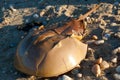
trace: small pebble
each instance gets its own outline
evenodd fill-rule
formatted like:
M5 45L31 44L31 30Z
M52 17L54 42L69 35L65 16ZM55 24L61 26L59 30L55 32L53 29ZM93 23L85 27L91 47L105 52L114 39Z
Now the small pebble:
M91 44L95 42L95 40L89 40L85 43L87 44Z
M115 22L111 23L110 27L111 26L117 26L117 23L113 23Z
M114 36L120 39L120 32L118 32L114 34Z
M104 40L97 40L99 41L95 41L94 44L99 45L104 43Z
M107 24L102 18L100 21L100 24L106 26Z
M39 18L39 15L38 14L34 14L33 17L35 18Z
M99 65L97 64L96 64L92 67L92 71L96 77L100 76L101 74L101 70Z
M120 74L115 73L113 76L114 76L115 80L120 80Z
M100 58L95 61L96 64L98 64L102 63L103 60L101 56Z
M62 75L64 76L58 78L58 80L74 80L72 78L66 75Z
M111 62L116 63L117 63L117 57L113 57L115 58L111 59Z
M107 61L102 61L100 64L100 68L103 70L107 69L107 67L108 69L110 65L109 64Z
M120 47L117 48L112 51L113 55L114 54L120 53Z
M25 19L25 23L29 23L31 21L29 19Z
M45 13L47 11L43 10L40 12L40 16L42 17Z
M116 67L116 72L120 73L120 65Z
M103 36L104 41L105 40L109 40L108 39L111 35L107 33Z
M25 38L23 37L25 36L21 36L21 39Z
M97 40L99 38L95 35L94 35L91 37L95 40Z
M36 80L36 77L35 76L31 76L27 79L30 80Z
M77 76L79 78L83 77L82 76L82 73L78 73Z

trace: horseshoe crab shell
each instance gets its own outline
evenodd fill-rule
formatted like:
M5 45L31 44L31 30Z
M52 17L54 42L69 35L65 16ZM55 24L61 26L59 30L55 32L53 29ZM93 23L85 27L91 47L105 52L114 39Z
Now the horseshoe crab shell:
M16 53L14 62L15 68L22 72L30 75L34 75L42 77L52 77L60 75L69 71L76 67L81 61L85 58L87 49L87 45L79 41L78 39L70 37L65 38L62 36L54 36L52 40L50 39L49 39L46 41L45 41L34 43L34 37L29 35L27 37L22 40L18 46ZM56 44L53 45L53 43L56 43ZM57 40L57 43L55 41ZM56 39L60 39L58 40Z

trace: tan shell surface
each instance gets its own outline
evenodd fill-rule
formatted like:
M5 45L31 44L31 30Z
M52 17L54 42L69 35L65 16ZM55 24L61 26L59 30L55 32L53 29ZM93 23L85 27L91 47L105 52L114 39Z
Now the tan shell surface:
M33 44L33 43L30 39L32 38L29 36L27 36L19 45L17 49L17 50L14 63L15 67L22 72L26 73L30 75L34 75L42 77L50 77L57 76L69 71L75 67L77 65L85 58L87 49L87 45L74 38L68 37L61 40L53 47L50 46L53 46L50 41L47 41L47 43L43 42L41 45L37 44ZM58 37L54 37L57 39L58 39Z

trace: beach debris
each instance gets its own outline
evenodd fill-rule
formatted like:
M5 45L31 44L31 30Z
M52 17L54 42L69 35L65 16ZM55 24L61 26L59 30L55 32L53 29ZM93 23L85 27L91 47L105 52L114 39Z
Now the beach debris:
M81 16L77 19L73 19L68 22L60 27L52 28L47 30L47 29L43 31L39 30L36 30L29 32L29 34L23 39L22 40L18 46L16 53L14 62L15 68L22 72L27 74L32 75L43 77L51 77L58 76L72 70L73 69L85 58L87 51L87 44L82 43L79 39L80 36L83 36L82 39L84 36L86 28L86 27L84 23L84 19L98 8L101 4L96 6L84 15ZM74 34L74 37L70 36ZM35 24L31 24L29 25L33 25ZM37 24L39 25L38 22ZM66 80L65 78L64 80ZM77 73L77 70L76 71ZM99 73L98 74L99 76Z
M39 18L39 15L38 14L34 14L33 17L33 18L37 18L35 19Z

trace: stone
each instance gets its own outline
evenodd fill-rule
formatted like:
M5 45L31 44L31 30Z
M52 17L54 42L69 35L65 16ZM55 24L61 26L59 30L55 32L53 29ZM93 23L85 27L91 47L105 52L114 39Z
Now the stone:
M93 42L97 45L103 44L104 42L104 40L100 40Z
M110 67L109 63L106 61L102 61L102 63L100 63L100 67L103 71L104 70Z
M120 80L120 74L115 73L113 76L114 76L115 80Z
M101 70L99 65L98 64L94 64L96 65L93 65L92 70L91 70L97 78L98 77L101 75Z
M82 76L82 73L78 73L77 76L79 78L83 77Z
M72 78L66 75L62 75L64 76L58 78L58 80L74 80Z
M116 72L120 73L120 65L116 67Z

